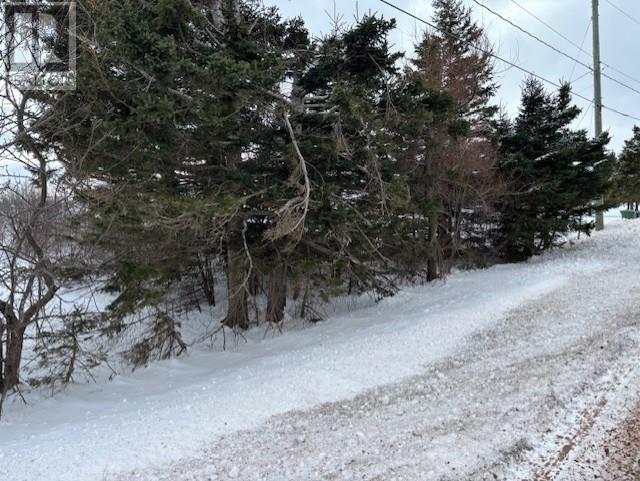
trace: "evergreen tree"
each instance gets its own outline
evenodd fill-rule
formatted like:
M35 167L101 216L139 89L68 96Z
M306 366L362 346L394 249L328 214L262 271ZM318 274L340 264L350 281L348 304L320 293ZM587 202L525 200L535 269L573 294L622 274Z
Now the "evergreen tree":
M39 332L36 351L43 365L56 364L42 382L71 381L80 362L90 368L100 362L103 352L83 350L84 339L93 343L94 334L110 335L135 326L132 347L125 355L134 365L179 354L188 348L181 335L180 314L218 301L216 282L224 284L226 311L217 325L242 331L261 321L280 326L289 299L299 300L299 315L309 319L320 318L311 301L344 294L373 293L378 299L395 293L400 283L446 277L456 259L476 249L499 251L507 260L523 260L558 244L567 231L590 232L593 226L582 218L593 211L592 202L610 187L611 156L605 151L609 138L589 139L586 132L569 128L580 112L572 103L569 85L550 95L535 78L525 81L518 118L495 120L495 85L491 49L483 32L461 0L435 0L434 28L416 46L414 57L403 70L388 38L396 22L370 14L313 42L301 18L287 20L254 0L78 0L77 90L30 92L17 111L15 148L38 161L30 164L39 193L33 213L20 220L13 207L5 210L13 231L4 249L11 269L11 257L25 256L10 243L22 238L35 264L14 280L33 306L22 310L13 293L0 301L0 395L18 384L24 334L70 277L75 283L90 270L115 297L105 313L76 312L63 314L53 330ZM80 237L96 256L90 262L66 263L78 250L46 240L53 235L32 230L55 211L47 200L53 165L64 167L65 189L71 188L79 204L68 210ZM616 187L627 202L640 201L640 129L636 127L617 164ZM60 259L46 257L41 245L65 253ZM489 239L482 226L497 230L497 239Z
M283 138L282 118L272 97L264 93L276 90L288 73L287 51L306 48L306 32L299 20L283 21L274 9L262 9L252 2L227 2L212 10L209 3L174 0L153 1L127 0L123 1L88 2L81 15L79 30L78 89L70 94L52 95L47 102L67 120L66 128L41 132L57 143L59 156L70 174L83 181L76 191L87 207L84 221L93 228L92 241L110 253L108 289L119 294L111 306L111 314L116 320L150 307L157 322L167 326L167 313L157 308L168 296L176 298L189 279L201 276L203 265L220 264L227 272L229 304L226 325L248 328L247 283L258 266L253 261L268 242L262 237L273 211L291 197L287 158L268 155ZM214 21L220 28L209 29Z
M415 68L419 70L430 87L437 91L446 93L454 99L459 119L469 121L467 127L475 130L488 128L487 124L496 113L496 107L490 104L497 87L494 80L492 50L483 28L472 19L472 9L465 6L461 0L434 0L435 13L433 20L435 27L432 31L426 31L424 37L416 47L416 57L413 62Z
M395 267L392 257L398 246L386 243L383 234L395 212L393 164L386 141L390 86L395 82L398 73L396 63L402 55L391 51L388 39L389 32L395 27L395 22L372 16L364 16L352 27L332 34L316 43L307 68L296 84L297 93L305 104L304 111L293 119L300 133L300 148L310 167L309 173L312 186L310 208L305 236L297 253L301 258L297 278L322 280L313 284L322 296L346 291L351 292L374 291L383 296L392 293L395 287L391 273Z
M473 21L470 10L459 0L435 0L434 31L427 31L422 40L416 47L416 55L405 76L417 99L428 97L435 103L421 113L421 102L413 102L416 120L433 110L440 113L436 123L425 124L409 133L417 150L413 152L415 167L409 180L419 219L427 220L426 230L429 244L427 279L432 280L447 275L461 247L462 230L469 228L465 212L477 214L490 203L488 184L496 190L498 183L495 179L495 159L491 121L497 109L490 103L497 87L493 79L493 64L484 30Z
M609 186L611 167L605 148L610 140L606 134L597 139L588 139L586 131L571 131L570 124L580 115L580 109L571 104L570 85L564 84L555 95L547 93L539 80L530 77L524 84L520 112L515 121L502 126L503 135L501 143L500 170L510 184L512 192L504 196L499 205L501 220L498 247L508 261L524 260L556 245L565 234L571 231L577 231L589 234L594 227L593 223L583 221L584 216L593 213L593 201L603 196Z
M633 137L626 141L622 152L619 156L614 177L614 187L616 197L626 204L628 209L638 211L640 202L640 127L634 125L633 132Z
M42 134L55 136L61 159L76 178L90 180L79 188L94 234L91 240L110 252L108 289L119 295L111 307L112 318L120 319L143 310L154 313L152 334L169 332L178 338L161 305L167 298L176 297L194 276L202 277L209 289L213 275L203 271L218 263L226 273L228 307L225 325L245 329L250 325L249 304L268 280L267 321L281 322L286 301L288 279L313 279L326 294L344 289L375 290L384 296L390 292L392 261L384 255L385 249L401 250L395 245L382 246L381 230L393 215L388 186L393 182L392 163L383 140L388 86L397 74L395 63L401 55L391 53L387 37L395 22L373 17L362 18L354 28L339 32L309 48L308 34L300 20L283 21L274 9L261 9L251 2L224 2L212 10L209 3L169 0L152 2L128 1L91 3L81 37L77 92L50 100L52 107L69 119L64 135L44 130ZM282 83L293 83L291 94L281 90ZM158 345L158 340L146 339L140 346ZM213 33L207 26L212 23L219 26Z

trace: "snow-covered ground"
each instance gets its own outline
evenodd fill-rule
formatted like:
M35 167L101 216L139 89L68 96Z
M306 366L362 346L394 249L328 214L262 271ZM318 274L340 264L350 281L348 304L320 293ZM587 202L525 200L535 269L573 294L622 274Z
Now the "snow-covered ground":
M348 480L575 479L566 467L581 456L581 448L609 423L618 422L621 408L637 404L640 342L640 222L615 222L605 232L525 264L498 266L487 270L458 273L445 283L407 290L375 306L336 316L309 329L286 333L224 352L192 352L188 358L163 362L109 382L75 386L52 399L24 406L13 402L0 426L0 478L15 481L167 480Z

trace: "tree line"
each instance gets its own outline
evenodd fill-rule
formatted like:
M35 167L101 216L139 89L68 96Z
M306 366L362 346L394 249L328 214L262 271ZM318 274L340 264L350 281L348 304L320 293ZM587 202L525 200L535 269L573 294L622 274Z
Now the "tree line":
M71 382L76 370L100 363L100 356L83 350L84 337L116 336L133 328L136 340L125 356L135 365L185 352L179 318L205 304L227 306L219 326L241 332L257 324L282 325L288 303L295 302L298 317L316 321L323 316L317 305L336 296L369 293L380 299L393 295L403 285L444 279L454 267L486 266L498 262L522 261L563 243L569 231L589 234L594 226L587 216L618 201L638 202L638 130L618 161L607 149L609 137L592 138L571 126L581 112L572 102L570 84L550 92L535 78L524 79L519 113L512 119L496 106L497 75L487 34L460 0L434 0L434 29L424 32L409 55L395 51L388 40L396 21L368 13L349 26L336 19L330 34L314 39L302 18L283 18L277 10L249 0L78 0L75 90L32 90L9 86L2 93L3 154L22 166L29 183L9 174L1 199L2 246L0 304L0 389L4 396L18 386L23 344L29 331L42 364L51 369L46 381ZM111 295L109 307L96 313L68 312L50 323L47 308L63 290L94 285ZM592 201L606 196L604 206Z

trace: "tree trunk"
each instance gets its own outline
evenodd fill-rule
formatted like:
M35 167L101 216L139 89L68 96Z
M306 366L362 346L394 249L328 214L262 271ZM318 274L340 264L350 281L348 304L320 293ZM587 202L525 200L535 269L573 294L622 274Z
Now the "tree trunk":
M439 278L437 257L438 253L437 235L438 217L437 213L432 213L429 218L429 251L427 263L427 282L433 282Z
M215 267L213 262L206 257L202 257L200 261L201 287L207 301L210 306L216 306L215 285Z
M451 217L448 215L443 215L439 218L438 225L438 235L439 251L442 256L439 275L442 277L450 274L453 263L454 252L453 245L453 238L451 234Z
M280 258L277 264L272 270L269 276L268 299L266 318L266 323L279 324L283 321L286 304L287 292L287 271L286 262Z
M4 319L3 329L0 332L0 394L4 394L17 385L19 381L19 374L22 352L25 327L21 325L10 303L0 300L0 314ZM2 334L6 333L6 351L3 357L2 340Z
M25 327L16 327L8 329L7 334L7 344L3 384L3 391L9 391L18 385L19 381L19 375L22 356L23 344L25 331Z
M227 283L228 305L226 319L222 322L229 327L245 330L249 328L248 300L247 299L248 289L247 254L244 247L244 234L241 219L230 221L227 243Z
M223 7L223 0L211 0L210 8L211 10L211 15L213 23L217 30L221 33L224 29L225 21Z
M232 15L237 20L239 20L240 13L239 4L239 0L211 0L210 8L214 26L221 32L224 30L228 20L226 15Z
M255 297L260 295L263 291L262 281L261 278L255 270L254 270L249 277L248 284L248 289L250 295Z

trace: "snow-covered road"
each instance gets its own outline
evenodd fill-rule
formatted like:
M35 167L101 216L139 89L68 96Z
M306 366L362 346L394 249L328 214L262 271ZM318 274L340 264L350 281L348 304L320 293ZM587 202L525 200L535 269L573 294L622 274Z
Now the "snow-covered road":
M27 407L11 406L7 418L0 426L0 479L32 481L151 480L391 480L576 479L569 471L597 434L597 423L615 422L617 412L638 400L640 340L640 222L616 223L604 233L529 263L458 274L444 284L407 290L379 305L334 318L321 325L239 348L236 352L192 354L188 359L163 363L108 383L74 388L55 399Z

